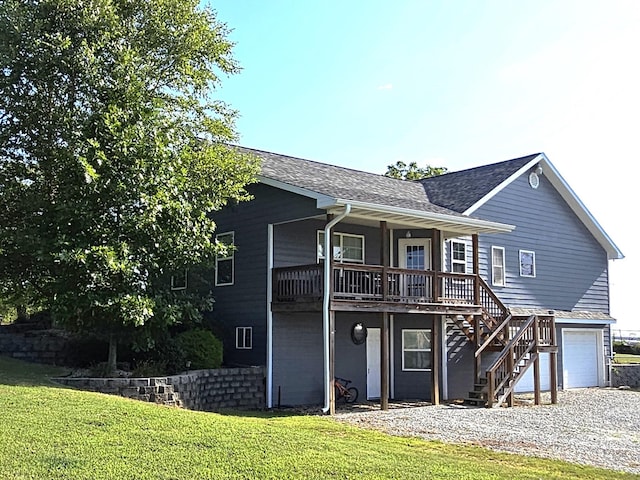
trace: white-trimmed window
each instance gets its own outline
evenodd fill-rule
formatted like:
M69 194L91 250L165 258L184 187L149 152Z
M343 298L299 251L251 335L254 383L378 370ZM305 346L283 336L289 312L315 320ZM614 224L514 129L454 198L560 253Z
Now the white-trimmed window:
M227 248L225 253L221 254L216 257L215 280L215 286L233 285L234 281L234 232L227 232L216 235L216 242L224 244Z
M535 251L523 250L519 250L520 276L525 277L536 277L535 255Z
M341 233L333 233L333 253L335 262L348 263L357 263L364 264L364 236L360 235ZM317 257L319 261L324 259L324 244L325 238L324 231L320 230L317 233Z
M187 288L187 268L182 273L173 275L171 277L171 290L183 290Z
M431 371L431 329L402 329L402 371Z
M466 273L466 269L467 265L466 260L466 242L458 240L451 240L451 271L455 273Z
M252 327L236 327L236 349L252 349Z
M492 246L491 250L492 262L492 284L495 286L506 286L505 269L505 251L504 247Z

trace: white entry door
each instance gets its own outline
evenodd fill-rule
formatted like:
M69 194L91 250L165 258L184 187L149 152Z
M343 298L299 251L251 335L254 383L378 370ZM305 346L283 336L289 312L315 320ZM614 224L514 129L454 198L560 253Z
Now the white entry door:
M367 363L367 399L376 399L380 398L380 392L381 388L380 383L380 365L381 361L380 344L381 333L379 328L368 328L367 333L366 349Z
M431 267L431 239L427 238L402 238L398 240L399 256L399 268L422 270L429 270Z
M414 270L427 270L431 269L431 240L427 238L405 238L398 240L399 258L399 264L400 268ZM403 275L400 285L400 294L402 297L427 298L431 295L431 286L429 281L424 274L416 275Z

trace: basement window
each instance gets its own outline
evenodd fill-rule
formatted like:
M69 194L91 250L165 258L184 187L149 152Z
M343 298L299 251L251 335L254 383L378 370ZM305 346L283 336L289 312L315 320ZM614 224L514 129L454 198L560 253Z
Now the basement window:
M236 349L252 349L252 327L236 327Z
M402 329L402 371L431 371L431 329Z

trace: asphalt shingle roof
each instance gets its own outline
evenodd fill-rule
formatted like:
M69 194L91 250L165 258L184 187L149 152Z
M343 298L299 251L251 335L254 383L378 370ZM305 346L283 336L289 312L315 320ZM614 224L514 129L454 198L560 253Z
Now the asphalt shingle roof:
M446 174L421 180L419 181L424 187L428 196L432 202L449 209L461 213L471 207L504 181L533 159L540 154L533 154L527 156Z
M391 178L385 176L269 152L241 147L235 147L244 152L256 155L262 160L261 176L334 198L361 202L457 216L461 214L527 163L539 154L535 154L511 160L446 174L418 181L408 181Z
M430 202L424 188L419 183L391 178L385 176L283 155L241 147L237 147L243 152L257 155L262 161L261 175L267 178L305 189L337 199L357 201L377 205L389 206L450 215L460 216L455 212Z

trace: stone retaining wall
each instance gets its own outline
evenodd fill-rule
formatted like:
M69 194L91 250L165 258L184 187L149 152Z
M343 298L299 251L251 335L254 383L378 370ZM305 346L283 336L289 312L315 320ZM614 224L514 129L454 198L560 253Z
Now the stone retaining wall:
M613 364L611 370L611 381L613 387L626 386L634 388L640 388L640 364Z
M244 368L226 368L211 370L199 370L173 376L145 378L80 378L66 377L53 379L58 383L78 389L118 395L138 400L202 411L219 411L225 409L252 410L265 408L265 372L263 367L248 367Z
M35 363L54 364L65 364L65 359L66 345L68 341L67 336L59 330L43 330L23 331L11 325L5 325L0 327L0 354L14 358Z

